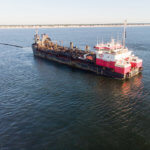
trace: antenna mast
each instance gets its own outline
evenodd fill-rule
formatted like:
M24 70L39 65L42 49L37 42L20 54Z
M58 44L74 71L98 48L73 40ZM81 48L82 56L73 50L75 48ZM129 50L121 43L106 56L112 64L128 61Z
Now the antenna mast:
M125 49L125 44L126 36L126 32L127 20L125 20L124 23L124 27L123 40L123 46Z
M38 35L38 29L35 30L36 35Z

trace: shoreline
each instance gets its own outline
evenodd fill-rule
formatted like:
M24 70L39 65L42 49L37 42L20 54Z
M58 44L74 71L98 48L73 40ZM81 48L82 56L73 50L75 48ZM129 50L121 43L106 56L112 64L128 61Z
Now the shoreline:
M89 28L104 27L122 27L125 25L121 24L53 24L49 25L0 25L0 29L28 29L43 28ZM130 23L126 26L129 27L137 27L150 26L150 23L144 23L130 24Z

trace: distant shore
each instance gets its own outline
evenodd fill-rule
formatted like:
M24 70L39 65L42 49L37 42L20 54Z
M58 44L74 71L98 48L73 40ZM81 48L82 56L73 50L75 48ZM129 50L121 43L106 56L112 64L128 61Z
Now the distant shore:
M111 24L55 24L39 25L0 25L0 29L12 29L25 28L29 29L32 28L30 29L35 28L33 29L38 28L84 28L89 27L87 28L92 27L92 28L95 27L121 27L124 25L120 23L113 23ZM127 27L128 26L133 27L137 26L141 27L139 26L150 26L150 23L128 23Z

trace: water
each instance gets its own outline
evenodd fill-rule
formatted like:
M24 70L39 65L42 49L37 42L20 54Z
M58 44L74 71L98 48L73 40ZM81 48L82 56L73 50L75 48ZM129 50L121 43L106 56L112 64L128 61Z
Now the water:
M150 148L150 59L150 27L131 27L127 29L127 46L134 51L134 53L143 59L144 67L143 73L127 81L120 81L104 77L101 77L89 72L83 71L52 62L47 61L33 57L31 46L33 39L34 30L30 29L12 29L0 30L0 42L14 44L23 46L23 49L0 45L0 150L76 150L98 150L103 149L126 150L132 149L141 150ZM121 38L121 28L69 28L67 29L40 29L39 33L48 33L53 40L63 41L63 45L68 46L70 41L73 41L76 46L82 48L87 44L91 46L95 45L98 37L99 40L108 41L112 37Z

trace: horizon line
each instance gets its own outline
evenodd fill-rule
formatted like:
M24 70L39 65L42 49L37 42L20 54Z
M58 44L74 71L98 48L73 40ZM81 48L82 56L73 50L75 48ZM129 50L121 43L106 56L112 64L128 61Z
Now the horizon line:
M58 28L73 27L120 27L124 26L124 23L102 23L98 24L94 23L96 24L16 24L4 25L0 25L1 30L3 28ZM128 23L127 26L150 26L150 23Z

